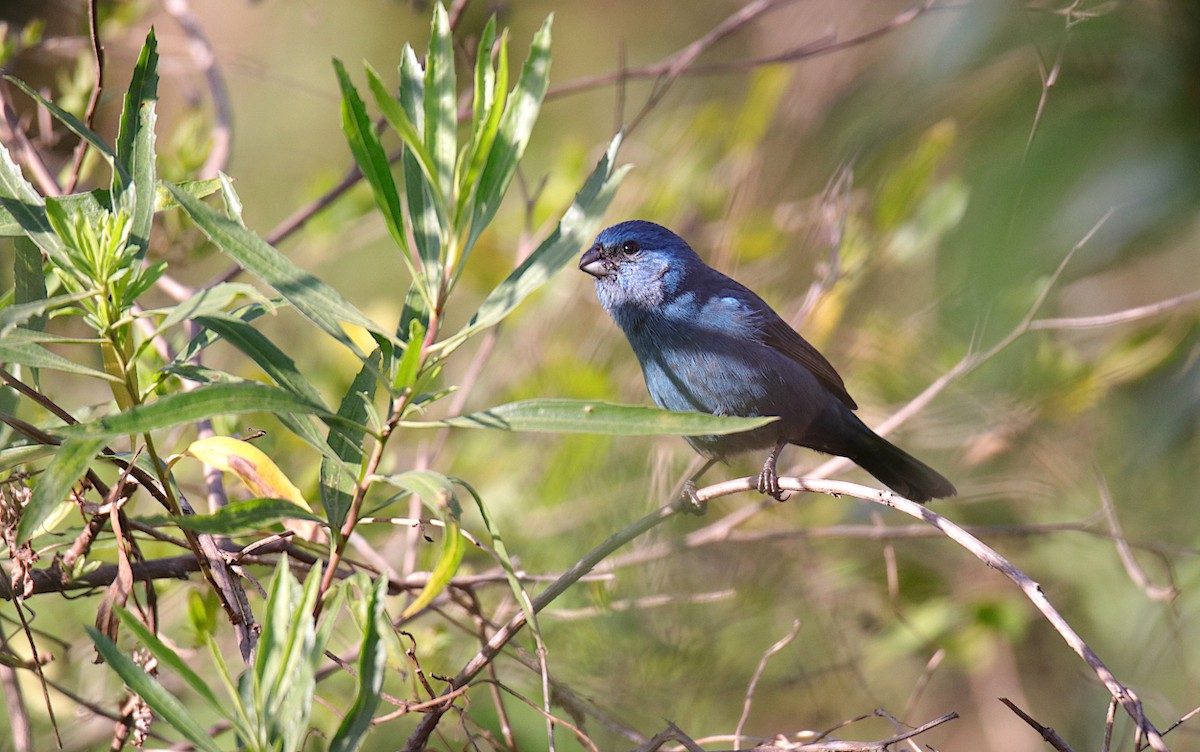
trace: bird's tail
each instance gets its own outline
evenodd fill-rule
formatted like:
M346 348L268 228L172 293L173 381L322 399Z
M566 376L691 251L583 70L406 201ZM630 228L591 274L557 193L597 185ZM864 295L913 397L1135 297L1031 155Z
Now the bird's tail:
M862 430L856 432L848 457L896 493L908 499L923 504L934 498L942 498L956 495L957 491L950 481L928 466L873 432L869 427L859 422Z

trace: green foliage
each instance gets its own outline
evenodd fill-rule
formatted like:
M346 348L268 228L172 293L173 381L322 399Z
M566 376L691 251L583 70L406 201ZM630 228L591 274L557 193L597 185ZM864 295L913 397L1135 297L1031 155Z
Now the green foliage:
M276 567L265 603L265 616L256 660L235 682L215 640L213 614L194 600L188 610L199 639L207 646L228 697L221 699L206 679L181 656L125 609L117 610L122 623L152 655L160 667L177 676L204 704L204 709L229 723L237 740L236 749L267 752L288 752L301 749L307 734L317 670L324 657L324 649L340 610L340 603L328 608L319 628L311 613L317 601L321 568L312 568L302 586L292 575L285 555ZM163 720L200 749L216 751L233 747L219 745L203 726L195 711L200 709L175 695L129 658L106 636L88 627L98 652L129 687L138 693ZM366 725L378 703L385 655L380 640L386 579L380 578L370 593L359 661L359 689L352 710L331 740L331 748L348 752L360 748Z

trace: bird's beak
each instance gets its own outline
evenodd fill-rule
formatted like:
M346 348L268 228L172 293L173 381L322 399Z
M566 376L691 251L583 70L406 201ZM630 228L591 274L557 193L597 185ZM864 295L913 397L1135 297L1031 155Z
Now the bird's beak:
M608 276L608 271L602 257L600 244L596 244L587 250L583 255L580 261L579 268L583 271L599 279Z

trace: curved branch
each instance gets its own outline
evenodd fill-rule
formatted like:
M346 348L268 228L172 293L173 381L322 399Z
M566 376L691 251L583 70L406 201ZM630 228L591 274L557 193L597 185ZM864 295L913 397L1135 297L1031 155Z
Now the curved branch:
M1167 749L1160 733L1145 716L1141 702L1133 691L1121 683L1084 640L1049 601L1039 584L990 547L955 523L925 507L886 490L879 490L848 482L781 477L778 482L784 490L854 497L886 506L923 521L932 526L984 563L1012 580L1067 643L1089 666L1146 737L1152 749L1163 752ZM745 477L715 484L698 490L695 497L702 502L744 491L757 490L757 477Z

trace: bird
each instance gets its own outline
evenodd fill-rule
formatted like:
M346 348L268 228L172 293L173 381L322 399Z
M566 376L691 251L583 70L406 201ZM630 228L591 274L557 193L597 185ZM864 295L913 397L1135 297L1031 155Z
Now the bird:
M781 451L789 444L849 458L901 497L920 503L957 494L955 487L945 477L874 432L853 413L858 408L833 365L754 292L704 263L687 242L666 227L644 220L630 220L603 229L580 259L579 268L593 277L598 300L625 335L640 364L650 396L660 408L741 417L777 416L778 420L742 433L683 437L708 461L685 485L684 495L696 502L694 481L716 462L744 452L771 448L756 482L759 492L783 501L776 465Z

